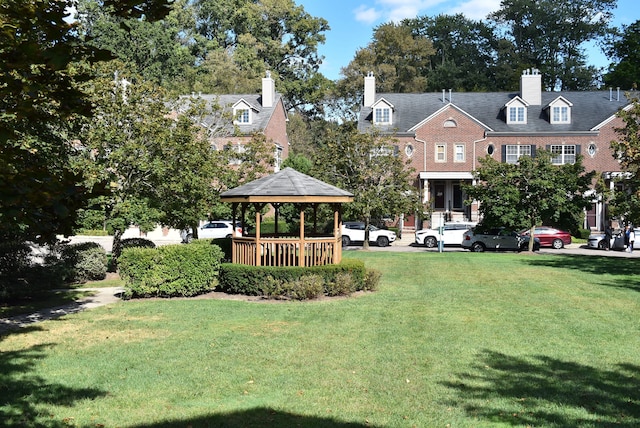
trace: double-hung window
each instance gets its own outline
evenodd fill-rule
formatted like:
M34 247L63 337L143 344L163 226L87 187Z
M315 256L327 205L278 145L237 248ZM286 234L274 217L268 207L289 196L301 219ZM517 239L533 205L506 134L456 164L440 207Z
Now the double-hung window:
M531 156L532 152L530 145L507 145L505 149L505 162L507 163L514 164L518 162L519 157L524 156Z
M460 144L456 144L455 147L455 162L464 162L465 160L465 156L464 145Z
M569 108L566 106L554 106L552 109L552 122L555 123L569 123Z
M249 124L250 122L250 116L249 109L237 109L236 112L236 119L238 123L243 124Z
M512 123L524 123L525 121L525 107L519 106L515 106L513 107L509 107L509 122Z
M435 149L435 161L438 162L446 162L446 145L444 144L436 144Z
M390 123L390 108L386 106L382 107L379 107L375 108L375 123L378 124L386 124Z
M574 164L576 160L576 155L577 151L575 145L551 145L550 148L551 156L551 160L552 164L560 165L567 164Z

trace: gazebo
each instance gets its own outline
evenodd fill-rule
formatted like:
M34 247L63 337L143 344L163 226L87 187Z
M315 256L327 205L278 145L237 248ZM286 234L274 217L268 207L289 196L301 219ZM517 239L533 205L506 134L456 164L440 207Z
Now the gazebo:
M244 236L233 236L232 241L232 263L260 266L314 266L340 263L342 255L341 234L341 204L353 201L353 194L328 184L290 168L286 168L278 172L222 193L221 200L232 204L234 222L239 206L241 211L241 219L244 223L247 206L253 205L256 212L256 225L255 234ZM282 235L278 232L279 210L283 204L293 204L299 211L300 224L298 236ZM320 204L329 204L333 209L333 233L322 235L317 232L316 210ZM268 203L275 211L275 234L261 234L260 226L262 219L261 211ZM313 231L309 236L305 236L305 209L311 206L314 210Z

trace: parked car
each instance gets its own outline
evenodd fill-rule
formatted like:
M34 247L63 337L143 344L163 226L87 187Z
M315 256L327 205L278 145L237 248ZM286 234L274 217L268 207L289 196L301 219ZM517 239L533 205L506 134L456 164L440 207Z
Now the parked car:
M482 229L477 227L464 232L463 236L462 247L474 252L482 252L486 250L501 250L522 251L528 249L529 241L529 236L525 236L505 228L496 228ZM536 252L540 247L540 243L538 239L534 237L534 244L533 248Z
M348 222L344 222L341 229L342 239L342 246L349 246L353 242L364 242L365 236L365 224L362 222L357 222L352 221ZM396 240L396 234L392 231L384 229L380 229L370 224L369 229L369 242L374 243L381 247L385 247Z
M234 236L234 226L232 221L224 220L217 220L215 221L211 221L202 225L198 230L198 239L210 239L229 238ZM190 242L193 238L193 234L190 229L185 235L183 232L183 242ZM235 222L235 236L242 236L242 229L239 223Z
M569 232L546 226L540 226L535 228L534 235L540 242L540 247L551 247L555 249L560 249L567 245L571 244L572 240L571 234ZM529 236L530 230L526 229L520 232L520 235Z
M615 250L623 250L626 248L625 241L624 230L616 230L612 235L610 242L610 249ZM605 233L592 233L588 238L587 247L594 249L605 249ZM634 242L633 249L640 249L640 243L637 238ZM640 228L634 228L635 236L639 238Z
M437 247L439 241L442 239L444 245L461 245L463 238L463 234L468 230L475 227L476 223L464 222L449 222L444 224L442 233L436 228L423 229L415 232L415 243L418 245L423 245L429 248Z

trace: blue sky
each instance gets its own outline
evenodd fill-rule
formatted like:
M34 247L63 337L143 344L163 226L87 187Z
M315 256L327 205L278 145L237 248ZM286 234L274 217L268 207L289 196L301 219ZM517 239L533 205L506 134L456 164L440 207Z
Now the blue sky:
M318 49L325 58L320 72L333 81L339 78L340 68L346 66L352 60L357 49L364 47L371 41L374 27L382 23L420 16L434 16L440 14L451 14L462 13L471 19L484 19L489 13L499 9L500 0L332 0L295 0L296 4L301 5L310 15L326 19L332 29L326 33L326 43ZM640 19L640 10L637 0L618 0L618 7L614 12L614 25L628 25ZM601 67L608 66L610 61L596 48L588 48L589 63Z

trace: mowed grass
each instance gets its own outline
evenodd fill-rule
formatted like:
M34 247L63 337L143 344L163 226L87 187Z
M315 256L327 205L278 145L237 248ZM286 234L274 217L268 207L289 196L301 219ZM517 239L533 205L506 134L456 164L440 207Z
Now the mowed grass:
M345 253L384 273L379 291L350 298L312 302L251 302L193 299L128 301L43 323L3 337L0 342L0 419L7 426L156 427L514 427L640 427L640 276L640 260L584 256L471 253L408 253L355 251Z

